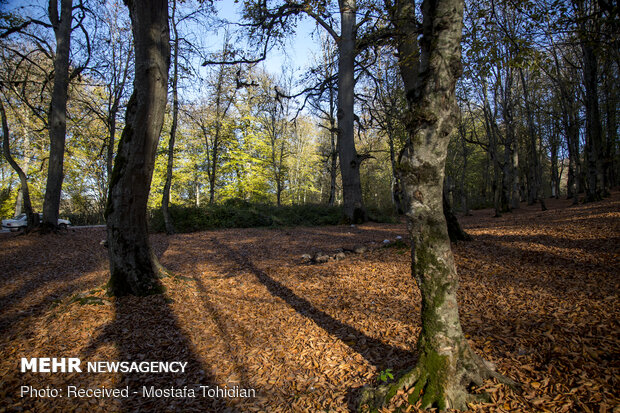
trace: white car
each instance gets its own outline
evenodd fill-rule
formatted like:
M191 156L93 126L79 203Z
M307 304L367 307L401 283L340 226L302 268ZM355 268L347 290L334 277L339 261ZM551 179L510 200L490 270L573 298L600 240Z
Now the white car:
M20 214L14 219L8 219L2 220L2 227L10 230L11 231L19 231L19 230L27 227L27 219L26 214ZM58 227L61 229L65 229L71 224L69 220L62 219L58 219ZM42 215L43 214L39 213L40 220L42 220Z

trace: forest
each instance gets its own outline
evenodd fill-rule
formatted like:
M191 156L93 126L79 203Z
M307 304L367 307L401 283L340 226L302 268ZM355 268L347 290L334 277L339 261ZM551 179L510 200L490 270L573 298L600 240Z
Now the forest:
M0 163L0 288L1 408L11 411L349 411L616 411L620 405L618 311L620 216L620 142L619 137L620 6L608 0L224 0L0 0L0 116L2 124ZM92 361L187 363L182 375L111 371L105 374L24 371L37 357L78 358L84 367ZM24 217L22 230L10 233L4 222ZM79 398L69 385L89 390ZM104 396L125 389L127 396Z

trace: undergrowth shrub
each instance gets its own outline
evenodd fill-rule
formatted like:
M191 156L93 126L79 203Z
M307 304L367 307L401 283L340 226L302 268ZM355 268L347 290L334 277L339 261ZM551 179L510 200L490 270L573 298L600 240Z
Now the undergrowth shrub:
M266 204L257 204L238 199L229 199L223 203L198 207L193 207L174 205L170 205L169 210L175 229L180 233L214 229L231 228L266 227L305 226L334 225L341 223L342 217L342 211L340 207L332 207L316 204L277 206ZM149 213L151 230L155 232L163 232L165 228L162 214L160 209L153 209Z

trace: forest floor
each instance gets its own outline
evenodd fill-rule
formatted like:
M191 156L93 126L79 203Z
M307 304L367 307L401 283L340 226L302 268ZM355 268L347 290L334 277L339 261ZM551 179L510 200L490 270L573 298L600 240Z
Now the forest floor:
M390 369L395 373L416 363L415 343L420 329L420 294L410 275L410 252L403 246L382 247L382 240L406 235L406 224L369 224L356 227L343 226L281 229L235 229L168 236L152 235L153 246L162 263L176 275L162 280L167 289L164 295L110 299L102 289L108 277L106 251L99 243L105 236L104 228L80 229L53 236L0 234L0 411L176 411L289 412L350 411L361 386L377 382L380 372ZM494 219L490 210L477 211L461 220L474 241L453 245L461 281L459 293L462 326L474 349L504 374L524 384L520 395L490 380L481 388L492 396L492 403L470 405L473 411L620 412L620 192L611 197L599 203L573 206L566 200L547 200L548 212L534 205ZM87 361L187 361L185 373L85 373ZM20 373L21 357L78 357L84 373ZM370 246L369 251L318 265L302 261L302 253L329 252L358 245ZM86 389L129 387L129 398L68 398L68 386ZM199 385L236 391L253 388L256 397L203 397ZM194 397L143 397L152 388L197 389ZM30 397L34 389L58 389L61 397Z

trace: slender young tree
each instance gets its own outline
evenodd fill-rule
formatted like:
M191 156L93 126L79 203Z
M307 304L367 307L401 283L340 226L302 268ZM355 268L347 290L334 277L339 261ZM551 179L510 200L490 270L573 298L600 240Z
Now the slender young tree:
M3 141L3 154L5 158L18 175L19 179L20 179L21 189L20 189L23 202L23 206L27 219L27 230L31 229L39 223L38 215L33 213L27 178L26 174L15 160L14 160L10 151L10 143L9 128L6 114L3 103L0 100L0 117L2 125Z
M457 299L458 277L452 253L442 206L444 167L449 140L455 131L457 116L455 84L462 71L461 56L461 40L463 9L463 0L425 0L422 4L422 36L418 45L417 41L418 25L415 19L415 2L411 0L397 1L393 4L386 0L392 22L396 29L396 43L408 106L407 122L408 140L400 155L400 168L404 178L404 188L409 200L408 211L408 226L412 242L412 273L422 293L422 328L418 341L418 364L394 384L364 391L361 402L363 408L370 410L377 407L395 395L399 389L408 389L415 386L410 401L415 402L421 398L422 408L437 407L441 410L449 408L464 409L474 396L467 391L471 384L482 384L485 377L502 377L490 369L481 358L474 353L466 339L460 325Z
M161 285L156 281L163 269L152 251L149 243L146 211L155 158L166 107L170 58L168 7L166 0L126 0L130 13L135 49L135 66L134 91L127 108L126 125L122 133L111 179L106 211L108 248L111 274L109 288L114 295L146 295L161 292Z
M327 3L321 2L317 3L308 0L286 1L278 7L268 8L267 2L260 0L246 3L246 17L251 20L256 31L262 30L270 38L280 30L284 32L291 29L286 26L288 17L305 14L316 21L332 38L336 44L338 56L337 101L338 106L337 115L338 141L337 145L342 183L344 219L351 222L363 222L368 218L363 203L360 174L360 165L366 157L357 153L355 142L355 118L354 107L355 95L354 91L356 82L355 73L355 59L358 53L371 42L370 37L374 40L379 39L370 35L365 39L357 38L360 27L369 20L357 21L358 8L356 0L338 0L338 11L340 22L340 32L334 27L334 18L327 13Z
M172 88L172 123L169 136L167 165L166 170L166 177L163 190L161 207L166 233L170 235L175 233L173 222L169 212L170 192L172 183L172 179L174 160L174 150L178 123L179 105L178 91L179 47L179 36L176 17L177 1L172 0L172 13L171 17L173 36L172 58L173 69L171 90Z

